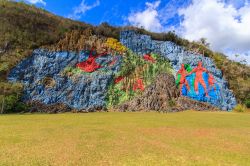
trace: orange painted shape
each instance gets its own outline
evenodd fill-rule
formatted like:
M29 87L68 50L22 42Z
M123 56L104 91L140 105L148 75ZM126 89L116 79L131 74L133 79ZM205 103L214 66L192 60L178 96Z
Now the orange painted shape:
M133 91L136 91L138 89L142 91L144 91L145 87L144 86L143 80L142 79L138 79L134 84L133 87Z
M143 57L143 59L150 62L155 63L155 59L149 54L145 54Z

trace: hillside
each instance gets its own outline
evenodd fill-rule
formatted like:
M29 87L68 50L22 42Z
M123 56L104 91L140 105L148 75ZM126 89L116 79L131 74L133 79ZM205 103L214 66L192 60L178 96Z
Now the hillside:
M229 60L222 54L213 52L207 48L204 44L196 42L191 42L182 39L170 32L163 34L152 33L144 30L132 27L113 27L105 23L104 23L97 27L80 22L78 22L56 16L48 12L26 4L1 0L0 3L0 56L0 73L1 79L0 88L2 89L0 93L0 100L3 101L1 105L6 105L6 110L17 110L24 109L25 105L18 102L22 94L22 85L18 83L13 84L6 81L6 78L12 68L16 66L20 61L31 55L34 49L41 48L45 48L54 51L80 51L84 49L92 47L93 42L99 41L100 45L105 43L106 38L120 39L120 30L134 30L140 34L145 34L151 36L153 40L170 41L178 45L183 46L186 50L203 54L205 56L213 59L217 67L223 71L223 75L229 84L229 89L232 89L236 97L238 102L249 103L250 97L250 68L246 66ZM150 74L148 75L153 77L147 80L148 84L153 82L155 75ZM140 59L138 62L147 71L150 67L146 67ZM66 71L66 74L78 72L70 68ZM131 54L131 60L136 61L136 58ZM140 70L132 67L131 70L135 71ZM133 77L137 78L138 74L135 74ZM167 63L163 62L162 64L167 65ZM120 76L117 70L117 76ZM124 73L129 72L125 70Z

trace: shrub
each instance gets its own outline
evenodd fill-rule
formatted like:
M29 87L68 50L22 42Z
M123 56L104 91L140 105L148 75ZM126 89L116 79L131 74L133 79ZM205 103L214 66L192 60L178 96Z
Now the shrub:
M176 104L175 100L170 99L168 102L170 107L172 107L176 106Z
M1 105L0 103L1 109L1 113L8 113L12 111L13 111L13 109L18 100L18 98L14 95L10 95L6 96L0 95L0 99Z
M247 110L246 106L241 104L238 104L234 109L233 111L238 112L246 112Z
M247 108L250 108L250 99L248 99L243 103L245 104Z
M28 105L22 102L18 102L18 104L17 102L14 108L13 112L25 112L29 109Z

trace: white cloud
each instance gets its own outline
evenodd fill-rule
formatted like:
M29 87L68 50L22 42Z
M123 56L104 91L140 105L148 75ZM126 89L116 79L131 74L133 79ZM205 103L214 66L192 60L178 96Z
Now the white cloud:
M43 0L25 0L28 2L32 4L38 4L39 3L45 6L46 4L47 3Z
M173 23L172 20L174 18L178 19L177 16L178 18L178 9L181 8L182 8L189 5L190 4L192 0L179 1L173 0L168 0L166 3L165 1L162 8L160 8L159 13L160 19L162 24L172 24L172 26L177 26L179 22L179 20L177 22Z
M226 51L226 55L232 60L243 63L244 64L250 65L250 51L243 53L239 53L232 51Z
M237 8L237 9L243 6L247 3L248 3L248 0L224 0L224 3L233 5L233 6Z
M85 0L82 0L81 4L77 7L75 7L73 13L68 16L68 18L75 19L80 19L82 16L83 15L89 10L90 10L100 5L100 0L98 0L92 4L91 5L87 5L85 2Z
M220 51L228 54L230 59L246 59L248 64L250 64L250 57L245 54L250 51L250 5L246 1L242 6L237 8L231 4L221 0L193 0L193 3L186 8L179 10L179 14L185 18L181 24L181 34L186 38L190 40L198 40L203 37L210 43L213 50ZM241 57L235 58L234 54L240 54Z
M146 2L146 8L144 11L134 12L129 14L128 19L129 23L135 26L139 27L143 27L147 30L158 32L163 30L163 26L161 25L159 15L157 9L159 6L161 1L157 1L153 3Z

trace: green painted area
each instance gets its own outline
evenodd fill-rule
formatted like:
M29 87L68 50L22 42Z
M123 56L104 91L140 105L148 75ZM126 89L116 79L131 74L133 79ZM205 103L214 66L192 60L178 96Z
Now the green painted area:
M192 71L192 69L190 65L188 64L184 64L184 66L186 70L188 73ZM176 84L179 88L180 82L181 76L182 75L178 74L176 80ZM191 86L194 87L194 80L192 80Z
M63 71L62 73L65 75L71 74L75 75L73 74L87 74L87 73L76 67L66 67Z
M76 67L66 67L62 72L63 75L67 75L69 76L82 74L90 76L96 76L98 74L112 74L112 70L111 72L108 68L101 68L94 72L85 72L82 70Z
M192 70L191 66L189 64L185 64L184 66L187 72L191 72Z
M245 166L249 165L250 161L249 155L250 153L250 113L206 112L200 112L188 111L177 113L168 113L168 114L148 112L138 112L134 113L128 112L122 113L116 112L100 113L78 114L66 113L68 114L38 114L16 115L8 115L0 116L0 165L50 165L54 166L69 165L165 165L222 165L229 166L234 165Z
M179 87L180 84L181 74L178 74L176 80L176 85Z
M156 54L151 54L151 56L155 61L155 63L150 62L145 60L141 57L129 50L127 54L123 56L123 63L122 63L120 71L113 78L124 77L124 79L118 83L116 85L113 81L109 87L107 98L107 104L108 108L122 103L129 100L142 93L143 92L139 90L135 91L133 90L133 86L136 82L139 79L143 80L143 83L145 88L154 82L155 79L158 74L165 73L172 73L172 69L171 66L167 60L166 60L162 57Z

